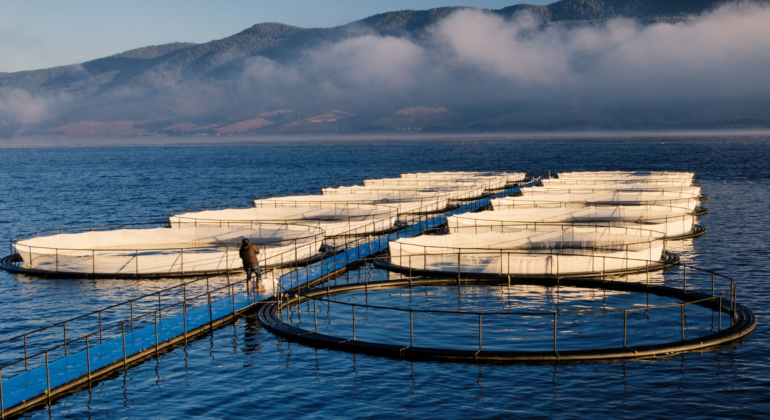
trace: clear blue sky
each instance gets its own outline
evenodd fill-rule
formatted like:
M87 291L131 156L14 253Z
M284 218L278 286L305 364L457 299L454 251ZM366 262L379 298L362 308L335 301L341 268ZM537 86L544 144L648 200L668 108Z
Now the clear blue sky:
M548 4L555 0L411 0L376 1L372 0L251 0L224 0L212 1L190 0L20 0L3 2L0 17L0 73L43 68L82 62L139 47L179 41L200 43L229 36L257 23L277 22L304 27L328 27L340 25L382 12L409 9L427 9L436 7L462 5L496 9L519 3Z

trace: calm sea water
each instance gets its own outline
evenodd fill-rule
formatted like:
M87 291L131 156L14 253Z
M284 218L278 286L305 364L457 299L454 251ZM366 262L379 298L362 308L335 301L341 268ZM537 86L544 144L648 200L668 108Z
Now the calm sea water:
M361 178L391 176L403 171L500 169L513 170L562 169L662 169L695 171L711 200L704 203L711 213L698 221L708 229L707 236L675 245L685 261L731 275L739 284L739 299L755 311L761 322L756 332L741 343L722 348L652 360L605 363L576 363L553 365L480 365L398 361L311 348L280 340L248 318L134 368L126 374L60 400L49 408L28 413L28 417L234 418L244 416L278 418L313 417L354 418L364 417L479 418L519 416L548 418L603 417L762 417L769 409L770 357L767 319L770 229L770 138L759 136L660 137L584 139L454 139L379 141L318 141L207 146L0 149L0 237L6 240L19 233L63 227L162 221L169 210L206 205L248 202L253 195L297 191L316 191L325 184L361 182ZM156 281L37 279L0 272L0 339L176 284L178 280ZM500 289L477 290L458 299L455 289L434 290L415 301L423 306L478 308L505 304L506 297L530 308L549 309L555 302L546 289L504 295ZM564 300L561 305L593 307L634 305L634 297L614 295L605 298ZM391 292L379 295L345 297L398 305L408 302L403 294ZM692 314L694 323L700 315L698 327L709 328L706 314ZM388 337L403 335L404 327L396 327ZM345 328L341 321L328 323L329 328ZM382 320L372 320L371 326L389 325Z

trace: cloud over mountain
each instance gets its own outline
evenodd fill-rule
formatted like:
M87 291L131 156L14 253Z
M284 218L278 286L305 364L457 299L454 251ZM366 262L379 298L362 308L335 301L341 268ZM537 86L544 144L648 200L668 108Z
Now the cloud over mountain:
M770 80L765 76L770 60L770 7L739 1L693 16L653 22L614 16L600 21L543 24L542 8L518 7L514 13L464 8L440 10L432 15L406 15L413 26L409 29L369 19L329 30L305 30L273 24L259 25L227 39L200 45L182 44L154 47L65 68L0 76L0 118L43 121L36 126L37 133L57 134L56 127L83 121L121 121L121 133L129 120L144 134L239 133L240 127L254 133L325 129L346 130L396 129L418 124L446 130L492 130L590 127L601 128L649 128L718 126L737 121L770 126ZM395 112L414 107L451 110L420 119ZM266 120L259 124L237 124L257 118ZM331 117L312 117L342 110Z

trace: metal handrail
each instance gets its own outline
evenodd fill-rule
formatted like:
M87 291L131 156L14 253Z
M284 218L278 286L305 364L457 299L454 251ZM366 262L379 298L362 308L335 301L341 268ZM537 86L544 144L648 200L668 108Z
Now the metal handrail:
M98 334L101 338L102 333L111 329L136 321L156 313L162 313L162 311L182 305L225 289L229 290L240 283L245 283L249 280L239 280L217 288L210 289L205 293L189 296L185 295L183 299L176 303L168 304L165 306L159 305L157 310L153 310L137 316L132 315L129 319L117 322L111 325L105 326L101 326L101 313L123 306L132 304L143 299L158 297L160 303L160 296L162 293L181 288L186 291L187 286L198 282L210 280L210 276L204 276L191 281L157 291L116 304L43 327L23 334L0 341L0 345L21 339L25 340L25 353L26 351L26 339L31 335L50 329L65 326L69 323L91 316L98 315L100 324L99 330L70 340L65 340L60 344L41 351L0 367L0 371L14 365L24 362L68 345ZM274 268L264 273L270 272L274 272Z

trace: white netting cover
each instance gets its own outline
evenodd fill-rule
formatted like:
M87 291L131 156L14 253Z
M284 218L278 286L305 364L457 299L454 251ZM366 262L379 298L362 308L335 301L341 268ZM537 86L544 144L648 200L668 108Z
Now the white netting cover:
M243 268L238 252L242 239L247 238L261 249L260 262L263 266L283 264L306 259L318 254L324 237L320 229L308 226L296 226L277 224L262 224L252 229L247 226L224 227L208 226L173 228L131 229L51 235L23 240L15 244L16 250L24 260L26 267L49 271L112 274L143 274L184 273Z
M681 236L692 232L694 225L694 217L684 209L654 206L601 206L597 207L575 208L564 207L560 208L527 208L479 212L447 217L447 221L450 231L464 233L484 232L491 230L525 229L534 228L547 229L560 230L574 226L584 226L588 225L625 227L644 230L650 232L657 232L668 237Z
M364 179L364 185L369 187L376 186L409 185L423 186L436 185L444 185L453 183L460 184L483 184L488 189L498 189L504 187L507 182L506 177L500 176L498 177L481 177L459 178L444 179L426 178L396 178Z
M650 192L666 192L668 197L679 197L698 198L701 193L701 186L695 186L672 187L662 188L633 188L610 186L602 187L595 184L590 186L537 186L521 188L522 194L527 195L559 194L576 193L602 193L606 194L618 191L627 193Z
M364 234L378 232L392 228L397 219L398 213L395 207L374 205L359 203L327 203L323 206L310 205L308 202L301 205L294 203L266 202L259 200L254 203L260 207L240 209L209 210L175 215L168 218L171 226L208 225L235 226L250 226L260 222L289 222L301 225L315 226L321 228L326 236L334 236L344 234Z
M609 180L601 179L594 179L575 178L571 179L542 179L541 182L545 187L554 188L570 188L574 187L597 188L608 188L632 190L636 189L651 190L665 190L670 189L674 190L679 187L688 187L693 186L689 180L679 180L659 179L647 181L636 179Z
M522 172L461 172L463 171L454 172L448 171L450 172L430 172L408 173L401 174L401 178L435 179L467 179L474 178L497 177L505 177L507 182L516 182L524 180L526 176L526 174Z
M326 205L354 203L358 204L381 205L395 208L398 213L436 211L446 208L448 198L447 194L436 191L412 191L408 190L402 191L381 191L374 189L350 189L324 188L323 195L315 195L293 196L273 197L265 199L257 199L254 203L298 203L306 205Z
M613 180L632 179L648 181L659 180L679 180L691 183L695 173L689 172L648 171L582 171L580 172L558 172L559 179L594 179Z
M556 207L583 207L594 206L598 204L651 205L682 208L692 212L697 207L699 200L691 195L674 192L648 191L628 191L596 192L592 191L584 192L580 191L572 192L566 192L559 190L542 190L525 188L526 192L521 196L511 196L491 200L493 207L498 210L533 207L543 208Z
M526 230L472 234L427 235L414 238L403 238L389 244L392 263L397 266L457 273L459 268L462 273L518 274L537 275L562 275L601 272L633 268L643 268L660 260L663 250L663 240L613 233L612 228L588 232L575 229L553 232L541 232Z
M462 183L440 181L424 185L420 183L406 182L403 184L364 186L352 186L328 187L323 189L323 194L335 195L342 194L375 193L379 194L384 193L435 193L446 195L449 200L461 200L475 198L484 194L486 189L485 184L460 182Z

